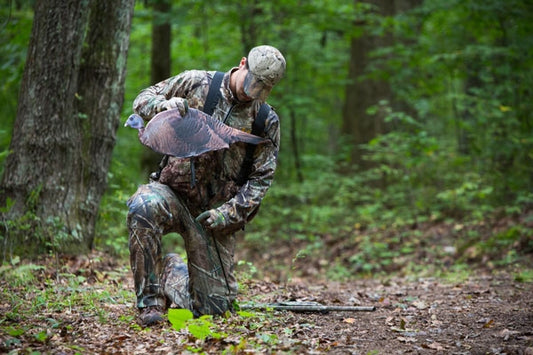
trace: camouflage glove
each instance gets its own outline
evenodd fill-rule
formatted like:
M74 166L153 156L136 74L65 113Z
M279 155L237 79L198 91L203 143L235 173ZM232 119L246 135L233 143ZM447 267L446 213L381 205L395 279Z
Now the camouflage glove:
M157 105L157 113L167 110L178 108L180 113L182 117L186 115L188 111L188 103L186 99L178 97L174 97L162 102Z
M211 209L202 213L197 217L196 216L196 221L204 225L208 228L213 229L218 228L222 228L226 226L226 220L223 214L219 211L215 209Z

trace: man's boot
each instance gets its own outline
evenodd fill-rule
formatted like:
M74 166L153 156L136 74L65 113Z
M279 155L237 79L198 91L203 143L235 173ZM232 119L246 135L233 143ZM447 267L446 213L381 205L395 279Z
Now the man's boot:
M151 306L139 309L140 310L140 314L138 318L139 324L144 327L152 326L161 322L165 320L163 316L165 312L164 308L160 306Z

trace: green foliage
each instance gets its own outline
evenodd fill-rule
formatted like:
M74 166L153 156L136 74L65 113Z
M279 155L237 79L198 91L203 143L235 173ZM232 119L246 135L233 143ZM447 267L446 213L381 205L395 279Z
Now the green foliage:
M251 262L243 260L238 260L237 263L236 270L236 274L239 275L242 280L243 281L253 279L255 275L256 275L258 271L256 266Z
M0 106L2 109L3 118L0 127L0 152L4 151L9 144L11 128L15 119L16 111L16 104L19 92L19 88L27 53L27 45L28 45L33 17L33 12L28 7L18 11L7 6L0 7L0 17L1 21L0 28L0 63L0 98Z
M203 340L207 337L210 336L214 338L220 338L221 335L213 330L212 316L205 315L198 318L194 318L192 312L187 309L168 309L168 318L171 323L173 328L178 331L183 329L187 329L191 335L198 339Z
M10 212L14 206L14 201L9 198L6 201L6 205L0 207L0 240L2 248L2 260L4 261L8 258L17 258L17 255L34 256L50 252L56 254L61 250L68 251L71 246L82 242L82 234L81 227L78 225L68 228L58 216L53 216L43 219L36 214L36 209L39 204L39 198L41 191L41 186L32 191L26 202L27 209L23 216L9 219Z
M11 137L12 129L16 114L19 89L27 53L27 46L30 36L33 14L30 9L24 9L17 11L6 6L0 7L0 19L2 19L0 26L0 79L0 107L2 107L2 119L0 123L0 176L3 176L3 169L4 161L8 154L8 149Z
M498 232L492 233L488 236L484 236L476 233L468 235L462 242L460 249L464 250L464 257L465 261L480 260L478 261L490 260L489 263L495 266L505 266L520 265L522 261L527 260L527 255L533 253L533 229L520 225L515 225Z
M209 338L223 340L227 338L231 338L231 344L236 344L229 347L228 353L236 353L250 346L257 351L263 351L279 345L280 341L278 335L270 332L261 330L265 324L279 324L281 327L284 322L284 316L273 312L237 311L237 315L231 315L229 312L222 317L202 316L194 319L191 311L183 309L169 309L168 314L168 318L172 325L173 329L180 331L187 330L191 336L198 340L203 341ZM188 350L193 352L200 351L201 348L189 348ZM254 333L254 337L249 336L250 331ZM222 327L227 331L219 331ZM290 334L290 328L286 331Z
M4 280L15 286L22 286L33 282L36 280L35 273L39 271L44 269L44 267L39 265L31 264L23 264L19 265L20 258L16 257L12 259L10 264L5 264L0 267L0 274Z
M410 16L399 17L396 30L397 35L408 39L408 45L401 44L377 56L383 60L394 51L396 62L390 64L391 82L400 98L416 109L417 119L423 130L441 142L453 142L455 146L449 146L464 155L465 160L459 167L483 177L484 182L491 191L493 202L500 203L510 202L524 191L532 190L531 171L531 141L532 127L529 94L523 89L533 84L533 77L527 68L532 65L531 54L533 42L528 34L532 28L531 22L525 19L532 15L533 9L521 1L506 2L494 0L489 2L469 1L455 1L451 2L427 1ZM394 125L395 129L403 129L403 125Z
M396 262L421 247L417 235L406 235L400 240L369 233L386 229L395 231L428 222L476 223L504 210L503 217L521 213L533 205L533 123L532 119L533 51L533 9L525 1L427 0L418 8L392 16L380 16L370 4L341 1L308 1L278 0L266 2L228 0L221 2L196 1L173 4L170 13L158 15L160 21L172 22L172 74L189 69L226 70L236 65L252 44L269 43L280 48L287 58L288 73L269 98L281 118L282 141L276 180L265 198L259 215L246 230L247 241L264 244L279 241L293 241L302 245L291 266L328 248L324 239L357 244L360 251L331 268L332 277L344 278L356 272L371 273L391 269ZM364 147L370 168L364 171L352 164L351 148L340 134L352 38L363 35L363 29L375 35L393 35L395 43L372 52L366 77L387 80L394 95L390 102L381 101L367 108L367 114L385 117L389 133L374 138ZM100 206L95 245L123 257L127 256L126 201L138 185L148 180L140 168L142 149L134 132L120 127L111 165L108 188ZM6 157L17 106L17 97L32 24L32 8L23 6L19 11L14 9L0 37L0 100L5 118L0 123L0 167ZM123 115L124 119L132 112L131 105L138 92L150 84L150 62L152 10L140 1L136 6L131 31ZM517 244L531 250L523 238L531 233L522 225L514 231L496 232L488 239L481 235L457 236L465 239L455 247L462 252L468 250L475 255L489 253L501 263L509 265L524 254L514 252ZM69 237L59 220L38 221L31 213L16 221L2 220L0 243L9 246L13 230L27 231L26 238L36 236L45 241L51 251ZM256 273L253 265L244 262L239 266L249 278ZM1 8L0 13L5 19L7 9ZM35 223L42 227L33 233ZM11 252L4 250L3 260ZM38 201L38 193L31 200Z
M100 248L119 256L126 256L128 251L127 247L128 243L128 232L126 226L126 219L128 210L126 206L126 202L130 195L134 192L136 184L130 178L129 173L124 164L117 158L112 161L112 170L116 173L110 172L108 175L109 185L106 193L103 197L100 209L95 238L95 244Z
M52 258L41 258L42 264L25 263L13 258L12 264L5 264L0 267L1 286L0 291L6 311L0 315L0 344L3 350L15 349L30 353L29 344L44 343L46 347L53 339L62 338L66 333L74 335L73 328L80 319L92 318L103 325L115 321L114 315L118 307L129 310L133 301L131 292L127 291L127 285L123 284L123 276L125 269L115 271L101 271L79 268L73 273L69 272L69 265L62 260L61 266L51 264ZM70 348L78 353L88 353L81 346L70 344ZM131 320L135 318L127 314L130 312L121 312L123 317ZM101 281L107 280L100 284L94 282L94 276ZM97 257L91 262L98 263Z
M168 316L168 318L172 325L175 330L180 330L185 328L186 326L186 322L193 319L193 315L191 311L187 309L169 309Z
M533 270L527 269L523 270L518 270L515 275L515 280L519 282L525 283L529 283L533 282Z

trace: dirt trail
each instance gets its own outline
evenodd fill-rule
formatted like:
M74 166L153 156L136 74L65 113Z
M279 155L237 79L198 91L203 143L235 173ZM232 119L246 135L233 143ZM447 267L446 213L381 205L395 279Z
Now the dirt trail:
M261 251L237 256L237 260L253 260L253 264L244 263L239 271L241 291L238 302L314 301L329 305L376 306L373 312L298 313L268 311L217 317L209 321L209 333L205 339L196 337L188 330L175 331L169 324L143 330L135 322L137 313L134 307L133 283L127 262L101 253L85 258L64 259L59 274L55 258L48 258L39 262L31 285L11 282L2 276L0 282L3 298L0 302L0 353L93 354L177 354L185 353L230 354L508 354L533 355L533 283L515 280L516 266L501 271L473 265L467 279L452 282L440 279L391 276L341 282L327 281L324 276L325 264L320 260L298 260L298 264L293 262L297 245L273 250L274 257L265 258ZM9 272L11 268L4 266L2 272Z
M287 327L295 331L291 334L302 342L292 350L305 353L366 354L440 353L453 354L533 354L533 288L531 284L516 283L509 275L503 274L498 276L487 276L451 284L429 279L410 281L406 279L393 279L383 283L377 280L369 280L350 283L329 283L311 287L293 285L283 289L275 288L269 292L277 296L261 297L271 301L283 298L318 301L327 304L372 305L377 307L376 312L332 312L328 314L287 314ZM258 285L252 289L258 289L258 294L265 294L266 285Z
M118 272L114 271L102 271L86 286L97 294L109 292L109 297L102 297L96 307L89 301L83 299L83 290L73 290L80 295L79 303L60 308L49 305L36 314L4 317L13 311L13 302L18 303L21 311L27 306L38 301L39 294L20 295L23 300L5 299L0 305L0 353L27 353L31 351L54 354L178 354L182 353L295 354L533 354L533 284L516 282L509 274L479 276L462 282L448 283L433 279L410 280L406 278L394 278L384 281L373 279L342 283L335 282L309 283L309 279L297 279L285 285L259 280L251 280L241 283L242 292L239 301L279 302L284 300L315 301L330 305L375 305L375 312L335 312L325 313L261 312L246 316L235 314L228 318L216 318L212 320L214 333L201 341L184 330L175 331L168 324L143 331L135 323L136 312L132 304L133 296L126 292L127 298L118 303L118 294L133 283L128 271ZM14 334L12 329L25 329L23 334ZM2 287L7 293L10 286L2 282ZM39 339L44 329L45 339Z

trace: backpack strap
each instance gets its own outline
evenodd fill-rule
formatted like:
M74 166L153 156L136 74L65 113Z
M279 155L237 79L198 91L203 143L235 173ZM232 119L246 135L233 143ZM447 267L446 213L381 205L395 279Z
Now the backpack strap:
M213 76L204 105L203 112L209 115L212 115L221 96L220 89L225 73L223 72L217 71ZM246 182L252 170L253 165L253 161L256 145L251 144L247 144L245 156L237 180L237 184L241 186ZM266 121L270 112L271 108L267 103L263 103L260 108L252 124L252 128L251 133L255 135L260 136L264 133L265 129Z
M224 72L216 71L212 79L206 99L203 108L203 112L211 116L213 113L219 100L221 95L220 91L220 87L224 76Z
M254 156L256 145L251 144L247 144L245 156L236 182L240 186L244 185L252 171ZM270 112L271 108L267 103L263 103L260 108L254 120L252 125L252 129L251 133L255 135L260 136L264 133L266 121Z
M265 130L266 121L270 112L271 108L267 103L263 103L260 107L255 119L254 120L252 125L252 129L251 133L258 136L262 135Z

